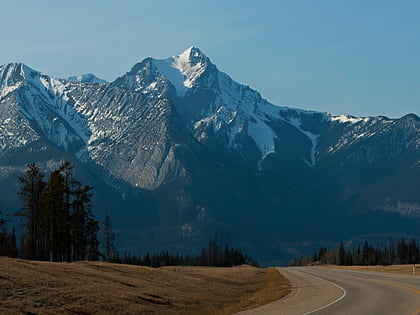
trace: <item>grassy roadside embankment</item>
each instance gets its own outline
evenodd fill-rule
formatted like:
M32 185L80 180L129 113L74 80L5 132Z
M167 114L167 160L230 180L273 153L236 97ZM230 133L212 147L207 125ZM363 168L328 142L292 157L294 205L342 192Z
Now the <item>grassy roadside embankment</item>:
M153 269L146 267L95 262L57 263L30 261L6 258L0 258L0 314L28 313L37 314L68 314L72 313L85 314L99 313L106 314L229 314L256 306L266 304L290 293L290 283L275 268L259 269L248 266L242 266L230 268L198 267L166 267Z
M348 266L326 265L320 265L320 266L329 268L342 269L361 271L380 272L393 273L400 274L413 275L413 266L412 264L409 264L405 265L390 265L384 266L380 265L374 266ZM420 266L418 263L415 267L415 275L419 276L420 274Z

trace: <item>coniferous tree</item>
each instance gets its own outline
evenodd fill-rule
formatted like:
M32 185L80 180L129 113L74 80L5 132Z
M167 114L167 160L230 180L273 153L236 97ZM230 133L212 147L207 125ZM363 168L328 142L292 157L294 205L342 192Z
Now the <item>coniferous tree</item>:
M72 252L72 240L73 236L72 233L74 229L74 224L76 223L73 219L73 214L72 212L75 200L76 192L77 188L79 188L80 184L78 181L76 181L72 172L74 168L69 162L63 162L58 171L60 172L63 188L63 202L62 217L63 221L62 224L63 228L62 239L63 255L65 260L70 261L72 260L72 254L74 254L74 249Z
M113 232L112 220L108 213L106 213L104 220L102 223L102 229L104 236L105 256L105 260L108 261L112 260L112 256L114 256L115 249L114 242L115 238L115 234Z
M17 258L18 257L18 253L16 235L16 231L15 227L12 228L12 232L10 235L9 239L10 247L9 256L13 258Z
M150 267L152 266L151 257L150 259L150 254L147 252L144 258L143 257L144 266L148 266Z
M90 260L95 261L99 260L100 253L99 250L99 242L97 236L97 234L99 230L99 223L91 213L89 208L88 212L86 230L87 255L87 259Z
M408 257L407 259L409 264L414 264L418 262L419 256L419 246L416 242L415 239L411 239L408 245Z
M348 252L346 252L344 261L344 265L351 266L353 265L353 257L352 253Z
M204 248L203 247L201 253L199 257L198 265L203 266L208 266L209 264L209 258L208 251Z
M319 255L318 255L320 263L322 264L326 264L329 263L328 255L328 251L327 248L320 248L319 251Z
M232 266L232 261L231 252L227 243L226 243L223 254L223 265L224 267L228 267Z
M344 265L345 261L345 257L346 255L343 242L340 242L339 248L338 251L338 259L337 264L340 265Z
M395 250L393 240L391 236L389 243L389 264L394 264L395 262Z
M14 258L18 257L18 254L16 240L16 234L15 229L13 226L11 233L8 232L8 229L6 224L7 220L2 217L2 212L0 209L0 256L6 256Z
M1 209L0 211L0 256L8 256L7 245L8 238L6 225L6 221L7 220L3 219Z
M219 265L221 255L220 254L220 249L218 243L218 237L216 233L213 238L214 239L210 241L208 247L208 265L211 266L219 266L220 264Z
M68 260L67 256L68 252L67 248L68 244L69 229L70 229L69 223L70 219L67 210L65 195L66 193L66 188L64 183L64 179L59 169L58 169L51 172L50 176L45 189L44 199L43 197L45 211L49 220L49 245L51 260L54 261L63 261Z
M45 217L42 211L42 200L45 187L44 176L36 164L29 164L26 175L18 178L22 185L18 193L23 205L16 215L24 217L25 221L25 231L23 237L24 241L22 245L25 258L32 259L45 259L45 248L46 244L45 232L46 226Z
M88 186L80 187L80 183L77 183L77 188L73 192L74 197L71 208L72 235L72 252L73 260L82 260L86 259L87 255L88 239L88 221L91 216L92 218L91 208L92 210L92 187Z
M2 212L0 209L0 242L6 237L5 233L6 225L6 221L2 216Z
M397 253L398 263L403 264L409 263L408 262L408 247L404 238L401 238L397 245Z
M48 259L54 261L67 261L82 260L88 257L95 260L99 256L97 235L98 224L91 212L92 206L92 187L86 186L82 187L81 183L76 180L72 172L74 167L65 161L58 169L52 171L47 182L42 181L44 176L35 164L29 165L26 176L21 178L22 187L18 193L23 203L23 207L17 214L23 216L25 220L25 232L22 236L22 251L24 258L35 259Z

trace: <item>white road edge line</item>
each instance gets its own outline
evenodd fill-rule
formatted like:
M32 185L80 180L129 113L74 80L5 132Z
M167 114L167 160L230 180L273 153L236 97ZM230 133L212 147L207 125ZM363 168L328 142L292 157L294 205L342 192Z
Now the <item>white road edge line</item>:
M311 314L323 309L324 309L338 302L344 298L346 296L347 292L345 289L337 284L327 280L321 278L313 275L314 274L304 272L304 273L309 274L313 277L331 284L336 287L342 290L343 291L343 295L339 297L339 298L328 304L314 310L304 313L303 315ZM300 272L302 272L301 270Z

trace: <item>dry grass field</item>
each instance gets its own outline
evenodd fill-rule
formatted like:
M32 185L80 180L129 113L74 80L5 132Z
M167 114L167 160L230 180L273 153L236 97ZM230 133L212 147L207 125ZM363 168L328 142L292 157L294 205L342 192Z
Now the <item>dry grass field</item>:
M380 265L376 266L343 266L329 265L324 267L342 269L357 270L362 271L383 272L392 273L403 274L412 275L413 273L413 265L394 265L384 266ZM420 276L420 265L416 265L415 270L415 275L416 275Z
M273 301L290 293L290 284L275 268L259 269L248 266L229 268L195 267L167 267L154 269L145 267L97 262L53 263L4 258L0 258L0 314L130 314L229 314Z

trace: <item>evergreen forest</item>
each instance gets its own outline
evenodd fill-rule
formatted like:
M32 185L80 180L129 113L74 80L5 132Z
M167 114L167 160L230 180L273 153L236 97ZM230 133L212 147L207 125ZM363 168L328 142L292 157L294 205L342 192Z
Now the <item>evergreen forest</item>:
M351 266L352 265L385 265L408 264L413 264L420 263L420 254L419 245L414 238L408 241L404 238L402 238L395 244L391 237L387 246L374 246L366 241L365 241L363 245L358 244L357 248L353 247L346 249L343 242L340 242L339 246L333 250L330 251L326 248L321 248L311 256L303 256L289 262L289 266L304 266L316 264L341 265Z
M74 167L68 162L63 162L60 166L49 173L47 177L35 163L29 164L24 176L18 177L20 188L17 194L21 202L21 208L13 214L22 220L21 233L17 240L16 228L8 229L6 220L0 210L0 256L37 260L60 262L69 262L85 260L101 260L109 262L140 265L154 267L177 265L229 267L243 264L258 265L254 260L237 249L230 248L227 243L223 246L217 241L217 233L199 255L193 256L171 253L164 251L157 253L148 253L144 255L127 253L120 255L115 245L115 235L113 231L112 219L107 212L101 225L93 213L93 188L78 181L73 173ZM102 248L100 248L99 236L102 232Z

